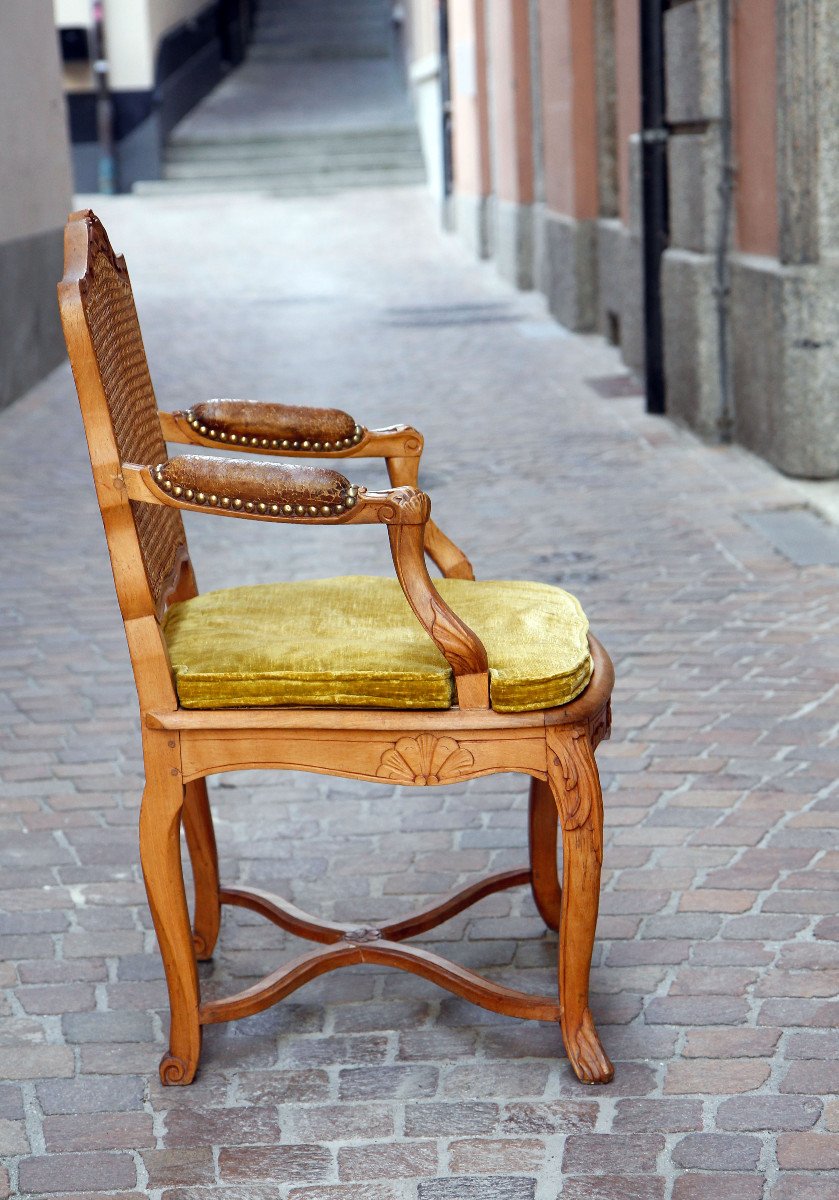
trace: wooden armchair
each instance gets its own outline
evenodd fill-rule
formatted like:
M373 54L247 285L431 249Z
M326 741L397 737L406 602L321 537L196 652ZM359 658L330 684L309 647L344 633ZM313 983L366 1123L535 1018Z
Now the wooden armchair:
M411 971L491 1011L559 1023L572 1067L583 1083L607 1082L614 1073L593 1024L587 995L602 861L602 798L593 750L609 730L613 668L573 596L544 584L475 582L465 556L429 521L430 501L416 486L422 438L411 428L366 431L341 412L215 400L172 415L157 410L127 272L95 214L79 211L68 219L60 306L139 697L146 778L140 817L140 854L148 897L165 967L171 1010L169 1048L159 1067L164 1084L188 1084L198 1068L203 1025L255 1014L326 971L354 963L386 964ZM431 787L507 770L530 775L530 863L481 880L427 910L374 927L353 928L315 918L277 897L255 889L221 885L205 777L216 772L257 768L306 770L371 781ZM271 524L383 524L389 537L396 579L361 577L232 589L198 596L180 509ZM558 998L527 994L494 983L423 948L402 944L495 891L529 884L541 917L559 933ZM224 999L202 1002L195 961L212 956L224 904L248 907L296 935L322 944L278 968L257 985ZM334 466L273 462L271 456L370 457L385 456L393 488L379 493L352 484ZM207 455L167 456L165 440L244 450L260 459ZM190 924L179 842L182 826L193 865L196 899ZM431 582L424 554L437 562L445 578ZM557 872L558 823L562 828L563 886Z

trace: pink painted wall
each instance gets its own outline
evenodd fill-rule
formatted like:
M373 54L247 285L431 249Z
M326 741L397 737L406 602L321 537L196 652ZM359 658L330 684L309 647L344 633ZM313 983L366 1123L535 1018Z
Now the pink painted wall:
M475 196L488 196L491 190L491 181L486 70L486 35L483 12L483 0L459 0L449 6L450 61L453 127L453 151L455 186L457 191Z
M491 128L495 190L499 199L521 204L533 203L534 196L533 136L529 31L529 0L488 0L487 8L490 49L489 58L491 109Z
M627 227L630 217L630 137L639 131L641 125L640 37L640 21L639 0L619 0L615 5L615 73L617 98L616 129L619 200L619 213L621 221Z
M544 142L545 197L548 209L579 219L592 219L598 216L597 174L595 45L593 0L540 0L541 35L540 40Z
M773 256L779 254L776 163L776 43L775 6L765 0L738 0L734 14L732 57L734 100L734 139L737 168L736 206L737 247L743 252Z

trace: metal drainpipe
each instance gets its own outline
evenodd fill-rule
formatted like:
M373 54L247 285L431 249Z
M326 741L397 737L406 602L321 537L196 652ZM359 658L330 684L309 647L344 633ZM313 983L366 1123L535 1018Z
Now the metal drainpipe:
M642 132L643 284L645 335L646 408L649 413L663 414L666 408L661 273L661 260L669 240L667 153L668 133L665 124L665 82L664 73L663 0L640 0L641 39Z
M731 276L729 259L735 177L735 166L733 158L731 62L731 0L718 0L720 73L721 79L720 152L721 162L718 189L719 200L717 237L715 252L715 285L714 292L716 301L718 368L720 404L718 426L720 440L726 444L732 440L735 422L734 400L731 376L730 322Z
M439 0L438 12L441 112L444 224L447 217L446 209L453 190L452 116L450 63L449 65L449 37L448 0Z

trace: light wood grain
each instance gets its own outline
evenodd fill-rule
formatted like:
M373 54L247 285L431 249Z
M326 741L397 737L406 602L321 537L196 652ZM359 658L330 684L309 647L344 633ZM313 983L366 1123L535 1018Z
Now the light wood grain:
M589 974L599 897L603 836L602 796L593 752L610 730L613 669L605 650L591 637L593 676L583 694L565 706L528 713L498 714L491 709L486 652L480 640L442 600L427 571L426 554L448 577L473 578L471 566L463 553L429 519L429 499L417 487L422 437L408 426L359 432L358 444L320 457L347 458L384 457L393 488L385 493L361 492L351 510L317 523L381 523L388 531L396 574L416 618L453 668L458 704L445 711L387 711L339 709L235 709L192 711L180 708L160 622L172 601L194 598L197 589L180 518L163 510L204 507L173 501L151 475L155 462L133 462L118 449L126 428L144 428L155 445L165 440L213 446L179 414L156 413L127 272L92 213L72 215L65 234L65 276L59 287L61 315L87 435L92 467L139 699L146 780L140 815L140 854L151 912L165 969L170 1005L169 1046L159 1068L164 1084L187 1084L199 1068L202 1025L255 1014L327 971L358 962L393 966L414 973L477 1005L500 1013L560 1023L571 1065L583 1082L607 1082L614 1073L593 1025L588 999ZM356 929L320 919L269 893L221 884L206 779L210 774L252 768L299 769L394 786L443 786L503 771L530 776L530 864L476 881L418 913ZM558 998L525 995L401 940L430 930L494 891L529 884L546 925L559 929ZM248 907L289 931L323 944L271 972L259 983L225 999L201 1003L197 961L214 953L224 904ZM195 882L194 920L191 927L181 864L180 829L184 828ZM557 875L558 831L562 836L563 886ZM245 517L282 525L284 520L252 513ZM156 525L142 519L155 505Z

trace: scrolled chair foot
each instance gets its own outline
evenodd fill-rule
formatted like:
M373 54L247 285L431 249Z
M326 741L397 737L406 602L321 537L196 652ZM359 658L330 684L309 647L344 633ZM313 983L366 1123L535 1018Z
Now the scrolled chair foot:
M209 944L208 940L201 933L193 932L193 943L196 959L200 962L212 961L214 945Z
M191 1065L182 1059L167 1052L161 1060L159 1067L160 1080L164 1086L184 1086L189 1084L193 1081L197 1067L197 1063Z
M584 1084L605 1084L610 1082L614 1075L614 1067L603 1049L589 1009L585 1008L578 1024L571 1024L564 1016L562 1022L563 1039L570 1063L578 1079Z

